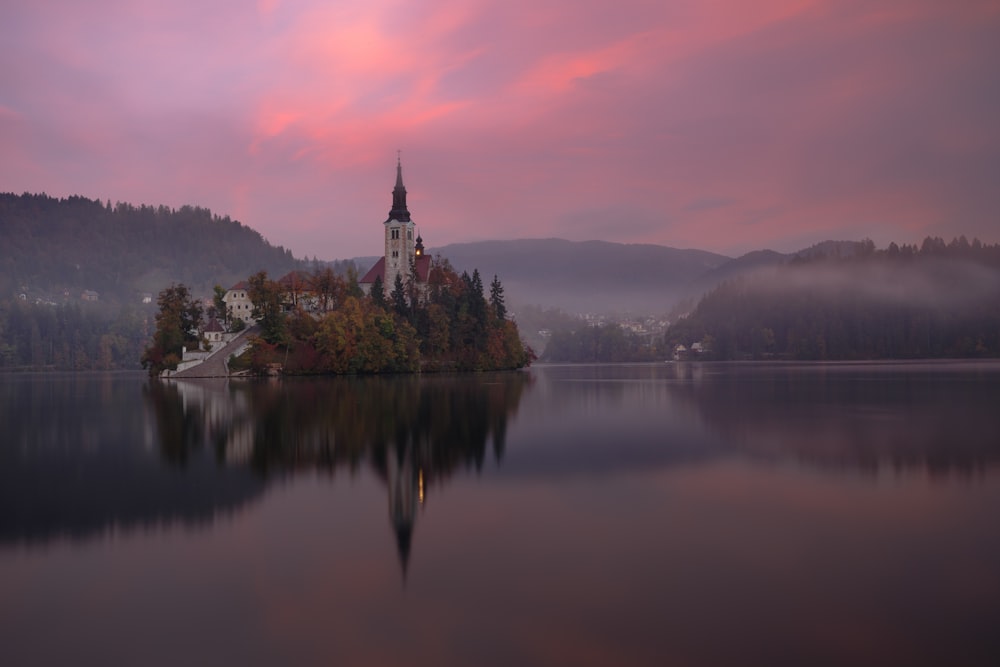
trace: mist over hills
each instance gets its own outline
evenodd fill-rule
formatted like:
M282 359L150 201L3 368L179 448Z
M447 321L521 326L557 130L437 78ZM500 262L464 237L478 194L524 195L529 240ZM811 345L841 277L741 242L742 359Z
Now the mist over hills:
M522 239L507 241L489 241L448 245L430 251L448 259L459 272L479 269L485 283L495 274L502 280L508 301L517 304L534 304L559 307L569 312L638 313L667 312L676 301L686 295L688 285L698 277L727 263L731 258L698 249L679 249L649 244L625 244L600 241L577 242L560 239Z

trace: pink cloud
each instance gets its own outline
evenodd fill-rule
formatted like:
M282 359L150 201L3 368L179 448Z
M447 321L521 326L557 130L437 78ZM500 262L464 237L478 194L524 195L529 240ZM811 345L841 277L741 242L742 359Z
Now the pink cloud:
M235 216L297 253L339 257L378 252L377 226L389 204L395 149L402 149L412 211L433 246L470 239L545 236L652 242L735 253L763 246L784 248L833 236L909 241L929 231L995 238L996 175L1000 169L1000 98L993 85L1000 14L993 2L970 2L947 8L931 0L833 3L826 0L738 2L616 3L539 0L528 11L498 2L449 0L405 7L393 2L281 2L139 5L108 1L87 5L53 2L19 8L0 30L0 58L17 65L0 72L0 141L17 162L0 165L3 188L177 205L195 203Z

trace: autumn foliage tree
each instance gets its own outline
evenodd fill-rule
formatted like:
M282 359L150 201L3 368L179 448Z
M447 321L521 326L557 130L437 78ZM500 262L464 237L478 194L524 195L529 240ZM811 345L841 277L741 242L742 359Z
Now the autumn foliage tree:
M156 328L152 343L144 352L141 359L142 366L147 369L152 377L166 369L176 369L182 358L184 345L198 343L198 332L202 319L202 308L200 303L193 298L188 286L174 284L159 293L157 302L159 310L156 316Z
M399 373L440 370L485 370L522 368L532 362L535 354L522 343L516 324L505 317L502 287L496 277L491 287L491 300L487 303L479 273L457 275L447 262L439 259L431 271L428 282L418 286L412 274L407 281L399 277L387 299L379 279L368 296L358 296L355 280L321 271L314 274L313 290L320 304L307 314L300 304L281 300L280 287L261 273L250 278L250 295L261 321L263 337L252 346L253 366L260 369L277 362L289 373Z

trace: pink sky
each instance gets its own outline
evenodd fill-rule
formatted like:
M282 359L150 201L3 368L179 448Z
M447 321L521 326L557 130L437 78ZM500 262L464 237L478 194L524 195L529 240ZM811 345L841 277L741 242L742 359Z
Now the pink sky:
M429 247L470 240L555 237L696 247L733 255L764 247L789 251L829 238L916 242L928 235L1000 241L1000 3L994 1L886 0L536 0L526 4L487 0L239 0L147 2L128 0L14 0L0 10L0 190L172 206L199 205L240 220L297 255L330 259L379 254L400 149L411 212Z

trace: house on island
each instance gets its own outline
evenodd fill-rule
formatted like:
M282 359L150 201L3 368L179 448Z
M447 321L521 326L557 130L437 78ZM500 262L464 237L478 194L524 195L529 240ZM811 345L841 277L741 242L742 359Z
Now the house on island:
M300 307L308 311L318 311L320 298L315 289L312 276L307 272L295 270L288 273L276 281L282 289L282 299L286 309L293 309ZM253 304L249 296L249 283L245 280L237 283L228 289L223 298L229 320L240 319L246 324L251 324L253 320Z
M202 332L205 339L210 343L214 344L222 341L225 330L219 322L216 317L211 317Z
M406 190L403 184L401 162L397 160L396 182L392 194L392 207L384 224L384 255L359 281L359 286L366 295L370 293L376 278L380 278L383 286L383 291L387 296L393 289L398 275L405 286L409 282L412 268L418 285L426 285L430 274L432 259L425 254L422 238L416 230L406 203Z
M228 289L222 300L226 305L227 315L229 320L239 319L245 323L250 323L252 320L253 305L248 295L249 284L245 281L240 281Z
M308 311L315 311L319 309L319 297L315 289L312 275L304 271L293 270L276 281L282 289L282 298L286 309L295 309L300 307Z

